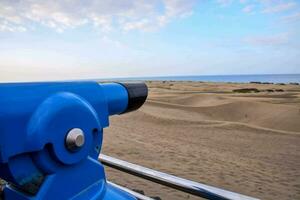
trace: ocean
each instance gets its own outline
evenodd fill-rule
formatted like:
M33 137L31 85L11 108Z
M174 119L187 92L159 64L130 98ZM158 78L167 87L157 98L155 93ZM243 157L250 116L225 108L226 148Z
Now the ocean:
M136 77L120 78L104 79L107 80L131 81L193 81L214 82L231 82L238 83L259 82L280 83L300 83L300 74L266 74L262 75L211 75L189 76L168 76L146 77Z

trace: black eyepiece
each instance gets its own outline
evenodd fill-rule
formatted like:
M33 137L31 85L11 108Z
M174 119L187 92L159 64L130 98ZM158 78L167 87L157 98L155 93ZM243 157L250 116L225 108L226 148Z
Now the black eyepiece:
M142 106L147 98L148 94L148 88L146 84L144 83L119 83L125 87L128 93L128 104L127 108L122 114L130 112L136 110Z

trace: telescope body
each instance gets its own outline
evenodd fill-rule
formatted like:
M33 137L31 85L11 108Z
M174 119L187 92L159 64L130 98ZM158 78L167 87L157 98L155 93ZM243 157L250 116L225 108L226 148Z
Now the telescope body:
M147 88L145 84L126 83L122 84L117 83L77 82L49 82L47 83L8 83L0 84L0 177L9 183L4 190L4 198L8 200L48 199L105 200L111 199L130 200L135 198L129 194L107 183L103 166L98 160L102 145L103 129L109 126L109 116L129 112L137 109L145 102L147 95Z

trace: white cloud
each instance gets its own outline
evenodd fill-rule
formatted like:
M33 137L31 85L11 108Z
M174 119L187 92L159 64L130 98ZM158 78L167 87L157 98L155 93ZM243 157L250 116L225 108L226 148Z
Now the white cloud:
M222 6L228 6L232 4L233 2L233 0L217 0L217 3Z
M294 2L283 2L285 3L280 3L278 4L274 3L273 5L273 3L266 7L262 12L265 13L274 13L286 11L296 7L297 4Z
M151 23L148 19L144 18L146 19L142 19L138 21L124 23L123 26L124 30L127 31L133 30L135 29L146 30L151 27L150 23Z
M298 13L294 13L287 16L284 16L283 19L282 17L283 21L288 22L300 21L300 12L296 12Z
M102 42L108 46L116 47L117 48L121 48L125 49L128 48L126 45L117 40L113 40L107 36L104 35L101 39L101 43Z
M290 34L288 33L284 33L280 34L267 36L258 36L245 38L244 41L249 44L254 45L272 46L276 45L280 45L285 44L289 42Z
M244 6L242 10L242 11L246 13L253 13L256 11L260 10L262 14L263 13L270 14L275 13L279 13L294 10L292 9L297 9L298 5L299 5L296 1L290 0L239 0L239 3L243 5ZM225 1L227 0L223 0Z
M25 27L18 25L13 25L11 24L7 21L0 21L0 31L18 32L25 32L27 29Z
M160 27L172 20L178 17L186 16L192 12L197 0L124 0L120 1L114 0L88 0L84 1L80 0L53 0L51 1L27 0L20 1L0 0L0 31L15 31L21 27L23 27L25 31L29 25L36 24L54 29L60 33L66 29L75 28L87 24L92 24L104 31L109 31L115 28L125 30L127 31L136 29L141 30L146 30Z
M255 5L248 5L244 7L242 11L246 13L252 13L254 11Z
M240 0L240 3L244 4L248 2L248 0Z

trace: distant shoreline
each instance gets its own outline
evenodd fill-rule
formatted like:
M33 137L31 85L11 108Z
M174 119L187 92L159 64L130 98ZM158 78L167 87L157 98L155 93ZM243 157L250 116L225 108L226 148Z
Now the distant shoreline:
M147 77L143 77L113 78L99 79L96 81L181 81L204 82L208 82L229 83L247 83L268 84L272 84L272 83L276 84L285 83L283 84L296 83L300 84L300 74L266 74L264 75L214 75L192 76L167 76Z

